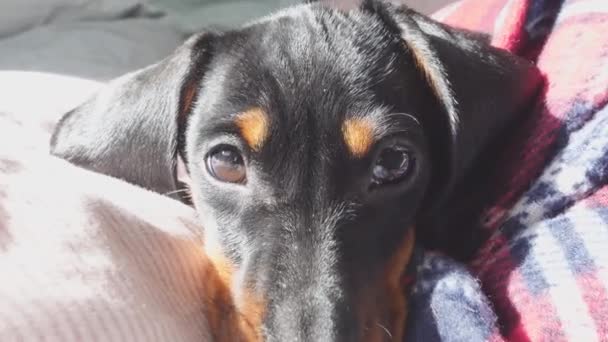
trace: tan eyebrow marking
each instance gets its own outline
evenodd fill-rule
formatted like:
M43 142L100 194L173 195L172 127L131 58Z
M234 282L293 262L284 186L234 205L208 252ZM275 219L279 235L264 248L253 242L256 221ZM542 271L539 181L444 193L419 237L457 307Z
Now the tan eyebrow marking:
M371 120L367 118L349 118L342 124L342 133L346 144L351 154L355 157L359 158L364 156L370 149L374 141L375 135L375 126Z
M259 151L267 137L269 128L268 117L267 113L260 108L254 107L237 115L235 122L238 127L243 138L251 149L255 151Z

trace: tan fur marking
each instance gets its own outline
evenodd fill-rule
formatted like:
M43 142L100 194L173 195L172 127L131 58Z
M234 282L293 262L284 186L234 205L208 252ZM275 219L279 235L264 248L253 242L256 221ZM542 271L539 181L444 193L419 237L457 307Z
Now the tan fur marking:
M410 227L400 248L392 259L387 270L387 292L392 299L389 310L392 321L389 325L393 327L392 333L395 340L402 341L405 334L405 329L408 313L409 294L404 291L403 277L404 273L411 259L413 253L415 242L415 231L414 227Z
M412 257L415 241L415 235L414 228L410 227L404 239L398 249L388 262L378 280L376 296L371 296L363 314L365 325L367 328L363 340L373 342L390 341L403 341L405 334L406 325L408 314L408 307L409 295L406 284L403 281L406 269Z
M263 145L267 137L269 128L268 117L266 113L260 108L255 107L239 114L236 119L235 122L238 127L243 138L251 149L255 151L259 151Z
M209 256L210 263L206 269L205 276L205 295L207 300L206 315L214 341L223 342L241 341L246 342L256 342L262 340L261 329L263 317L265 310L265 304L263 300L248 290L244 293L239 303L235 302L231 287L234 269L232 264L222 255Z
M364 156L370 149L374 141L375 135L375 127L373 123L370 119L362 118L349 118L344 123L342 127L342 133L346 144L351 154L355 157L359 158Z
M180 115L184 115L190 112L192 105L194 101L195 97L197 91L196 84L191 82L192 83L188 84L184 91L183 97L182 108L180 108Z

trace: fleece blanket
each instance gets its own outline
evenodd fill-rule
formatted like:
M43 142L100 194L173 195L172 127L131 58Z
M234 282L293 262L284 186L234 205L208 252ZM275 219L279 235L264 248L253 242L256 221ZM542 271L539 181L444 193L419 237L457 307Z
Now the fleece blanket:
M413 308L411 312L410 339L419 341L608 341L608 197L608 19L608 3L604 0L465 0L436 13L437 18L452 25L490 33L494 45L534 60L546 78L545 88L522 125L509 139L506 148L495 151L496 168L491 172L489 186L491 190L476 220L468 228L484 242L469 263L458 263L438 253L419 255L418 278L412 294Z

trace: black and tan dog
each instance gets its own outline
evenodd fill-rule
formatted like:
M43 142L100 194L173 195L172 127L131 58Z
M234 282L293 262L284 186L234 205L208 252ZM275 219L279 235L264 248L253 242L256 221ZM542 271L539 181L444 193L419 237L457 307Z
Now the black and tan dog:
M442 213L446 200L491 138L509 124L541 81L533 65L491 47L474 35L443 26L405 7L378 1L366 1L349 9L314 3L293 7L235 30L208 32L193 37L166 60L113 81L103 91L62 119L52 139L52 153L83 167L120 178L164 194L180 192L179 161L183 161L193 204L200 213L209 252L227 275L235 305L251 327L241 338L275 341L366 341L403 339L408 300L400 277L410 258L415 227L423 229Z

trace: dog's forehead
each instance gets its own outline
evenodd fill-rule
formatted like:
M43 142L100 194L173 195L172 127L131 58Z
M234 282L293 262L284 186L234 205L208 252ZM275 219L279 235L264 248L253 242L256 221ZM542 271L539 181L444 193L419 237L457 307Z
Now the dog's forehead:
M349 87L357 86L361 88L368 87L393 66L394 58L389 52L391 45L395 46L398 40L374 14L360 11L343 12L335 9L311 5L287 10L252 25L242 32L250 43L248 61L284 82L289 82L297 88L317 86L325 84L335 86L341 83L347 83Z
M221 59L233 61L230 80L234 81L232 86L251 88L252 82L256 82L256 88L277 86L285 95L303 90L327 91L330 86L334 92L341 90L340 87L361 91L380 81L388 73L395 68L395 47L399 45L397 37L389 32L381 20L370 13L356 11L346 12L309 5L289 9L249 25L241 29L230 32L223 37L223 45L228 54Z
M259 149L269 137L277 138L276 134L271 134L273 129L290 133L290 139L300 134L316 139L322 135L326 143L336 147L337 139L343 141L353 155L360 156L367 151L382 123L382 116L390 111L391 103L378 97L379 87L390 79L392 74L398 73L398 39L387 30L379 19L370 14L355 11L348 13L322 7L302 6L275 15L228 34L223 39L224 53L217 64L217 68L208 79L220 80L222 90L222 109L217 115L233 118L243 137L253 149Z

